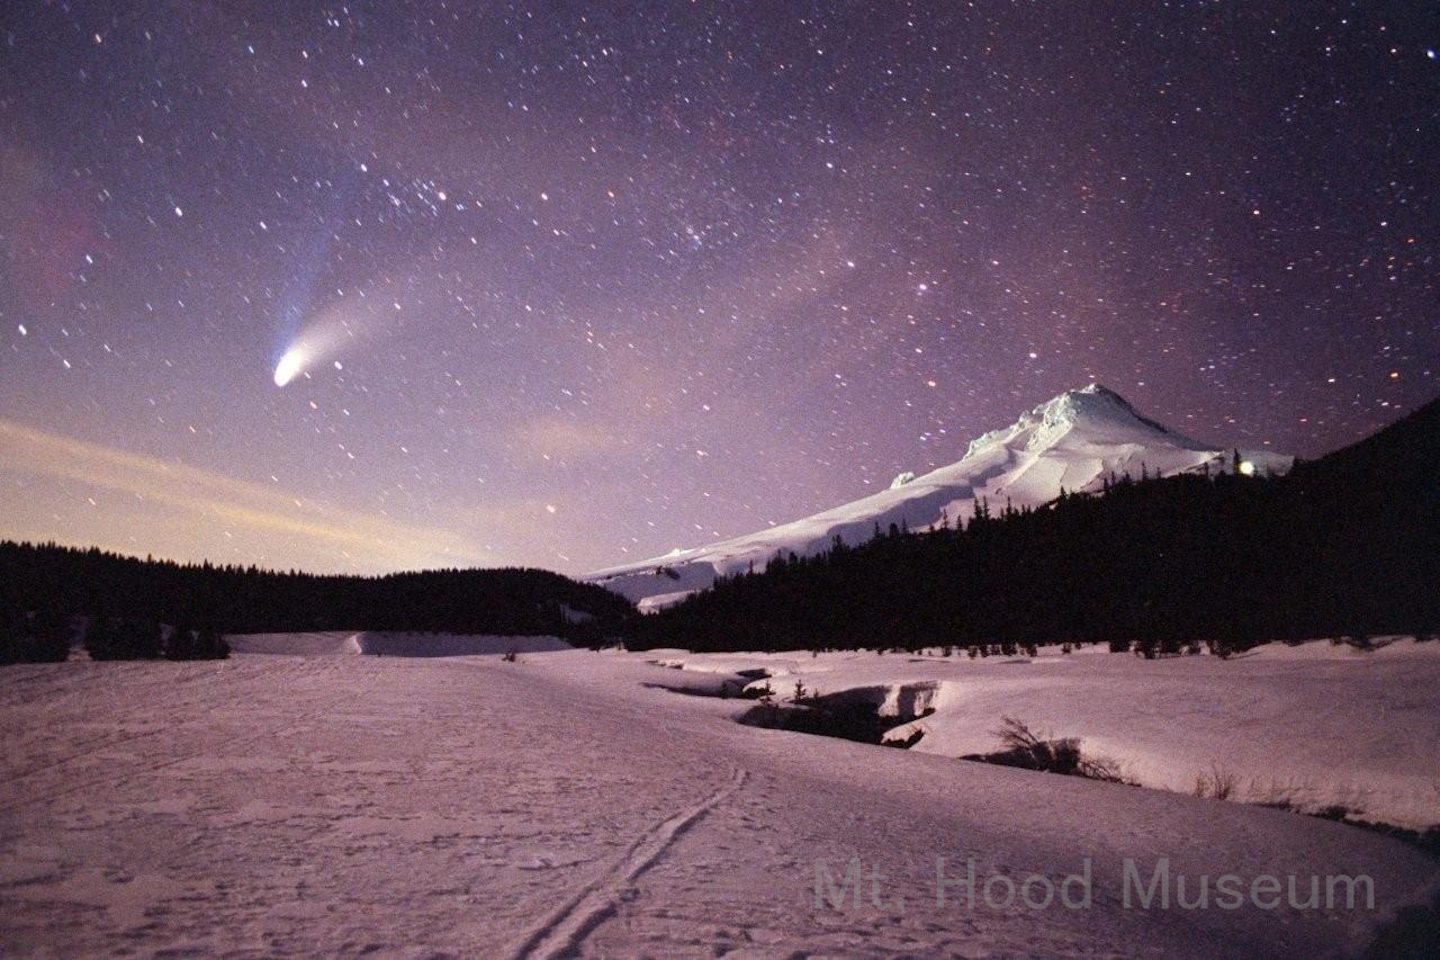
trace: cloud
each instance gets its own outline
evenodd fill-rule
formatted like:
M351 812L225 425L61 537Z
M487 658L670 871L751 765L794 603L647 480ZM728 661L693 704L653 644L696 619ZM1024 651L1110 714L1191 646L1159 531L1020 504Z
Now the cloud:
M627 444L628 438L619 431L594 424L581 423L553 417L543 417L523 424L514 431L513 437L525 453L532 457L548 457L559 460L587 457L607 453Z
M208 471L45 432L0 417L0 472L27 473L124 493L182 514L198 530L201 523L224 525L227 529L265 539L284 538L290 546L309 547L308 552L352 557L355 566L382 568L473 564L481 561L481 552L451 531L406 525L385 518L311 503L273 487L238 480Z

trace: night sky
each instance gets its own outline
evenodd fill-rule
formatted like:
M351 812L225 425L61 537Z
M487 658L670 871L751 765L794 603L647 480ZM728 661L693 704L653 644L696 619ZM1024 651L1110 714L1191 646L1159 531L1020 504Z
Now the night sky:
M872 493L898 473L956 461L969 439L1065 389L1101 381L1150 415L1193 437L1313 456L1358 438L1440 393L1436 254L1440 165L1440 18L1433 3L681 3L408 3L8 2L0 23L0 536L99 546L129 553L329 571L525 563L575 573L759 529Z

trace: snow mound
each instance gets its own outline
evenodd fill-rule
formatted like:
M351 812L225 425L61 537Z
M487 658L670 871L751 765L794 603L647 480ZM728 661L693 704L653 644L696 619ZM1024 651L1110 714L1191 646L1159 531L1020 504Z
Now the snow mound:
M1097 492L1110 477L1166 476L1197 471L1227 472L1235 468L1235 448L1201 443L1173 431L1137 412L1125 399L1097 383L1063 393L1032 409L1008 427L991 431L971 441L962 460L922 475L901 472L887 490L788 524L703 547L673 551L666 556L594 572L585 578L623 595L648 612L665 607L713 584L717 577L761 569L779 552L810 555L828 548L836 536L849 545L861 543L893 525L919 531L969 520L982 500L998 512L1007 502L1017 507L1038 507L1055 499L1063 492ZM1294 458L1264 450L1238 450L1241 471L1264 474L1288 472Z
M570 645L554 637L431 634L427 633L322 631L317 632L233 635L226 637L233 652L239 654L272 654L310 656L332 656L363 655L409 657L433 657L548 652L571 649Z

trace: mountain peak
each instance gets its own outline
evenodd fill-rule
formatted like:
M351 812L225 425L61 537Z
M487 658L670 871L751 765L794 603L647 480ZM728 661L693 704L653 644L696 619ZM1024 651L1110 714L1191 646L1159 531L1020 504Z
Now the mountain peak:
M1035 409L1032 414L1044 413L1050 419L1061 417L1072 420L1081 416L1108 413L1122 413L1144 420L1122 396L1097 382L1082 387L1065 391Z
M1093 382L1085 386L1065 391L1031 410L1010 427L991 432L971 442L967 456L996 441L1030 450L1047 447L1073 433L1079 433L1103 442L1144 444L1159 442L1197 448L1204 446L1141 414L1121 395L1098 383Z
M1075 431L1119 442L1141 442L1153 436L1168 441L1188 442L1160 424L1141 415L1120 395L1098 383L1092 383L1085 386L1068 390L1033 408L1009 426L990 431L970 441L965 457L970 458L996 446L1032 451L1050 447Z
M1090 394L1107 395L1117 399L1121 399L1118 393L1097 382L1093 382L1081 388L1067 392Z
M1064 392L1024 413L1012 424L972 440L962 459L919 476L909 471L899 474L887 489L803 519L673 555L600 571L589 578L640 602L642 609L654 609L712 584L716 576L762 568L777 553L811 554L828 548L836 537L853 545L871 537L876 527L904 526L917 531L967 520L981 501L1039 508L1063 492L1098 492L1111 477L1165 476L1192 471L1225 471L1234 449L1195 442L1138 413L1122 396L1095 382ZM1292 458L1263 451L1240 451L1251 470L1285 472Z

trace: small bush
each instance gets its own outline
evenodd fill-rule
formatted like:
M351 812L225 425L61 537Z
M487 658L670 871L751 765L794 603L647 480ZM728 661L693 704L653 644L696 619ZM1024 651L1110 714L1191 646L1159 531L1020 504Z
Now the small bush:
M758 687L751 685L747 685L740 690L739 694L743 699L761 700L767 702L773 699L774 692L767 680L764 685Z
M1024 722L1012 717L1002 717L1002 727L994 732L1006 749L998 753L966 756L961 758L1044 772L1083 777L1106 782L1133 785L1133 781L1125 777L1118 763L1107 758L1085 756L1080 749L1080 740L1075 738L1045 738L1035 733Z
M1345 643L1355 649L1364 652L1372 652L1375 648L1372 638L1363 631L1357 631L1346 636L1344 640Z
M164 658L174 661L222 659L228 658L230 651L228 644L213 628L207 626L197 629L185 625L181 625L173 628L164 646Z
M1235 644L1228 640L1211 638L1205 642L1211 655L1218 657L1223 660L1227 659L1236 652L1237 648Z
M1082 755L1079 766L1076 771L1078 775L1088 779L1131 786L1139 785L1127 776L1118 762L1110 758L1086 756Z
M1195 783L1194 793L1197 797L1221 800L1233 799L1237 786L1237 779L1234 773L1223 768L1216 764L1212 764L1210 770L1197 775Z

